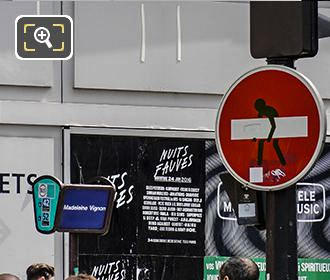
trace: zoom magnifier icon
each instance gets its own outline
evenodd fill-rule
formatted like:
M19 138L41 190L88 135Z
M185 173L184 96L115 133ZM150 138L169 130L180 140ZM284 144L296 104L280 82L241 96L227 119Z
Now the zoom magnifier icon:
M66 60L71 58L73 53L73 22L70 16L66 15L19 15L15 21L15 53L17 58L23 60Z
M49 49L53 47L49 39L50 39L50 33L48 29L44 27L38 27L34 32L34 39L39 43L45 43Z

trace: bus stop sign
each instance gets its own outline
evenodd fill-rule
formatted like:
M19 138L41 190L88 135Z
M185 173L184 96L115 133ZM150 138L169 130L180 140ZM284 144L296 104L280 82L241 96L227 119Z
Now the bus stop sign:
M62 187L62 183L56 178L52 176L46 175L37 178L33 184L33 195L34 213L36 229L41 233L45 234L49 234L55 232L55 221L60 192Z
M296 71L283 66L270 65L254 69L240 77L230 88L223 98L218 111L216 127L216 144L223 163L229 172L239 181L243 184L254 189L268 191L279 190L294 184L308 172L321 152L324 141L326 125L323 103L316 89L308 79Z

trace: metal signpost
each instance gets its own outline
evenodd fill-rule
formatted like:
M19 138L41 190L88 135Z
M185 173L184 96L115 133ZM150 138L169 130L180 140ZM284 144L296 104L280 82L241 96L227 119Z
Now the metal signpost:
M310 170L320 153L324 142L326 125L325 120L325 113L322 100L314 86L306 77L294 70L283 66L270 65L254 69L240 77L230 88L223 98L218 112L216 128L216 141L218 150L223 163L232 176L243 185L259 191L268 191L266 196L267 262L267 279L273 280L286 279L297 279L297 248L295 183L300 179Z

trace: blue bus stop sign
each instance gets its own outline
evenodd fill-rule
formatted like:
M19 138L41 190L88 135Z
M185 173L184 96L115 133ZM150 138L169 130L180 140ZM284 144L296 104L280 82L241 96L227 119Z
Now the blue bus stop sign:
M115 195L115 187L111 185L79 185L70 184L66 185L63 185L58 205L58 209L56 217L56 231L64 232L85 233L91 233L106 234L109 230L111 218Z
M41 233L46 234L53 233L55 230L55 220L60 191L62 187L62 184L57 178L47 175L36 178L33 184L33 199L34 209L35 223L37 231Z

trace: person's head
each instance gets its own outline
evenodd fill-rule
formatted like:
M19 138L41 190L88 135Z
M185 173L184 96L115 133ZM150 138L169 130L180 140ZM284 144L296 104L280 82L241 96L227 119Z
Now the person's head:
M49 280L53 279L55 273L54 272L54 267L44 263L36 263L38 264L33 264L28 267L26 271L27 279L28 280Z
M6 273L2 273L4 274L0 274L0 280L20 280L18 277L12 274Z
M67 278L65 279L68 280L96 280L96 278L90 275L84 274L80 274L76 276L70 276Z
M251 260L246 258L232 257L232 258L228 259L221 267L219 271L219 280L258 280L259 278L259 270L257 265Z

